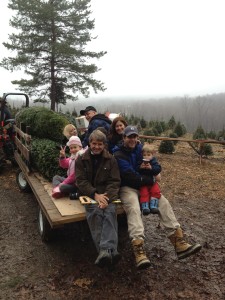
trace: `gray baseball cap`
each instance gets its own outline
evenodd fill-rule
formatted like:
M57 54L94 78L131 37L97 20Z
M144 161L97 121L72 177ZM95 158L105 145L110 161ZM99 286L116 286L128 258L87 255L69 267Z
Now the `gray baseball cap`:
M131 125L127 126L124 130L124 134L123 132L124 136L137 135L138 137L139 133L138 135L138 131L137 127Z

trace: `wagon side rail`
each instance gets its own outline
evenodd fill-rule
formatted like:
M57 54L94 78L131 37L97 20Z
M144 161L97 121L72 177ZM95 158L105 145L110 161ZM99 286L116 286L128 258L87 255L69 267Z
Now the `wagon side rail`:
M31 157L30 153L31 147L31 135L29 134L30 130L30 126L26 126L26 131L25 133L22 129L23 127L23 123L20 123L20 128L19 128L15 125L14 124L14 129L16 133L15 140L15 144L16 146L15 157L17 161L18 159L23 161L25 166L24 165L25 171L29 174L31 171Z

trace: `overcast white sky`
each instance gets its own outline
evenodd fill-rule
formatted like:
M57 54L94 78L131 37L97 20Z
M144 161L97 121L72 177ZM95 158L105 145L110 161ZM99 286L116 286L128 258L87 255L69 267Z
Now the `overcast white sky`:
M92 42L91 46L94 51L105 50L109 53L95 63L102 69L95 77L103 81L108 90L97 95L110 96L143 96L148 97L196 95L225 92L225 0L219 0L98 0L92 0L93 17L95 18L95 32L98 36L97 40ZM10 52L5 49L1 42L6 41L12 29L8 25L10 12L7 8L7 0L1 0L0 21L1 30L0 41L0 59L5 56L10 56ZM4 92L12 92L16 89L9 81L22 78L15 73L11 73L0 68L1 83L0 88L0 95ZM90 97L95 96L92 92Z

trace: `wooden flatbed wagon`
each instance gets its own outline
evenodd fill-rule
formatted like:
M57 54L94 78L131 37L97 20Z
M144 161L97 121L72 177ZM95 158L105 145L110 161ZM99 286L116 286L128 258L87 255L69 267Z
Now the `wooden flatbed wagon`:
M31 137L29 134L29 127L26 133L16 126L15 127L16 135L15 139L16 149L14 155L15 159L19 166L19 169L17 173L17 181L20 191L27 192L32 190L39 204L38 225L40 234L43 241L48 241L51 237L52 229L64 226L65 224L82 221L86 219L85 209L79 200L70 200L69 197L65 197L58 199L51 198L52 184L48 181L39 173L31 167L30 158L30 147L32 142ZM117 213L120 214L124 212L121 204L117 204Z
M84 207L79 200L70 200L69 197L64 197L59 199L55 199L51 196L52 190L52 184L47 180L36 170L32 167L31 160L31 153L32 139L29 133L29 127L24 128L22 123L19 127L14 124L16 149L14 152L14 157L19 167L16 177L17 183L21 191L26 192L33 192L37 200L39 205L38 222L39 232L43 241L49 241L55 228L61 227L67 224L86 220L85 208ZM117 213L120 214L124 212L121 204L117 204ZM22 95L26 96L26 106L29 106L29 97L25 94L15 94L18 95ZM8 94L5 96L12 95L16 95L14 94Z

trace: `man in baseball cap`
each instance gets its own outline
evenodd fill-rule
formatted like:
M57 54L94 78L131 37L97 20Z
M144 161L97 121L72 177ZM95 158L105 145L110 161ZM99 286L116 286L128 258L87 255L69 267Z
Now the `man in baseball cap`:
M98 111L94 108L96 107L91 106L87 106L84 110L80 110L80 115L84 115L88 112L91 111L96 112Z
M152 186L155 181L154 177L147 174L141 174L140 169L145 167L139 164L142 157L142 145L138 139L138 129L132 125L124 128L123 144L116 146L113 150L114 156L117 160L120 171L121 181L120 194L120 198L127 216L128 231L136 261L136 265L138 269L143 269L148 267L151 265L144 248L145 233L144 232L144 226L140 210L139 197L139 189L143 186ZM159 209L160 213L159 216L160 222L167 231L168 237L175 249L178 259L184 259L200 251L201 245L197 243L189 244L185 239L180 225L168 200L161 194L159 201Z
M98 113L95 107L91 106L87 106L85 109L80 111L80 114L85 116L85 117L89 123L89 125L87 131L83 140L82 143L83 148L84 148L89 145L89 137L92 132L99 127L103 127L106 131L108 133L110 126L112 122L111 121L108 117L103 114Z

